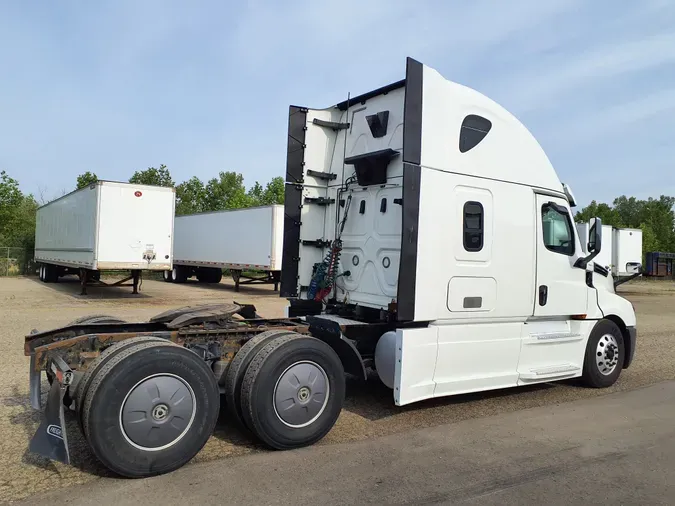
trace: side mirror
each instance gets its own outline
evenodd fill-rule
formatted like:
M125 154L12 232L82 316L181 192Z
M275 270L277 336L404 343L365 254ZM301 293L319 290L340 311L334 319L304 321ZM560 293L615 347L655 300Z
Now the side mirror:
M600 253L602 244L602 222L600 218L593 218L591 221L591 225L589 231L588 250L588 254L586 257L580 258L576 261L575 266L585 269L590 261L592 260Z
M600 218L593 218L591 221L592 225L590 226L589 235L589 240L587 250L590 253L595 253L596 255L601 251L602 239L602 223Z

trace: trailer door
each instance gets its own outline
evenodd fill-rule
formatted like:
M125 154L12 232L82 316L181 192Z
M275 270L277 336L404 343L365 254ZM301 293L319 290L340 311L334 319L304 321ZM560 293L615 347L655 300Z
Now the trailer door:
M537 223L535 297L533 315L537 317L558 317L566 320L573 315L586 314L588 292L585 270L574 266L578 258L585 256L577 237L572 216L566 201L560 198L537 194L535 216Z

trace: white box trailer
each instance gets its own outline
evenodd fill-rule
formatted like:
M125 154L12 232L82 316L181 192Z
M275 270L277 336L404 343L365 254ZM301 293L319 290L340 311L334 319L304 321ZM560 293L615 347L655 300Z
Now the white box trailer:
M613 253L612 262L614 275L618 277L630 276L636 273L639 267L642 263L642 230L633 228L618 228L613 230Z
M235 290L239 291L240 284L261 283L272 283L276 292L280 279L283 245L284 205L270 205L241 209L201 213L176 217L174 223L174 256L173 269L165 271L164 278L167 282L184 282L189 278L195 276L200 282L217 283L221 282L223 268L230 270L235 284Z
M164 271L172 268L173 228L175 201L175 189L171 188L110 181L99 181L84 188L71 192L37 209L35 240L35 259L39 266L39 279L44 282L57 282L60 276L79 274L84 295L88 281L100 283L100 271L131 271L131 277L114 284L119 286L131 279L136 293L141 270Z

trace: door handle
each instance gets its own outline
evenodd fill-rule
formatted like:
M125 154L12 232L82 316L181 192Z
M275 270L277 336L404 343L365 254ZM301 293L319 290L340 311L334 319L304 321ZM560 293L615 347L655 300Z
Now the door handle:
M545 306L547 302L548 288L546 285L543 285L539 286L539 305L541 306Z

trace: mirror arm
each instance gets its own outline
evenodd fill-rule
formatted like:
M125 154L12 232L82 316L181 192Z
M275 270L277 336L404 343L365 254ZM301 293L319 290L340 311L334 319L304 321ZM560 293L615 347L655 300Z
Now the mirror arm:
M581 257L577 259L574 265L576 267L583 268L581 269L586 269L587 266L589 262L595 258L599 253L599 251L594 251L585 257Z

